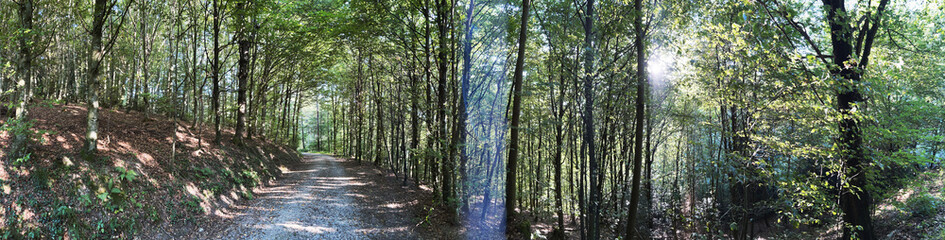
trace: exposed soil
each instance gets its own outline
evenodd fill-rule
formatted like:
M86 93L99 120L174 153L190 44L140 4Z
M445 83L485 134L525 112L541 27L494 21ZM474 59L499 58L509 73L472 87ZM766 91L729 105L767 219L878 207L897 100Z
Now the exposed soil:
M225 131L221 144L211 144L213 131L159 115L104 109L100 110L98 154L91 156L81 154L85 131L86 108L82 106L35 103L30 109L29 119L34 123L32 130L39 132L29 146L31 157L24 160L8 159L6 147L0 148L0 233L11 238L76 239L127 238L146 236L184 236L193 231L189 228L202 219L225 211L228 206L238 203L255 188L266 184L280 175L282 169L299 161L297 151L257 138L238 146L231 143L232 131ZM0 131L0 146L8 146L11 137L9 133Z

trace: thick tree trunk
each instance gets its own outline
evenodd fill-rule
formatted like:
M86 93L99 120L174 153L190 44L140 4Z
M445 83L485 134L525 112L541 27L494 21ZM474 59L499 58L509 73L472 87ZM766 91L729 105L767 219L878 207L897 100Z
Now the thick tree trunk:
M32 54L30 45L33 25L33 0L22 0L17 3L18 7L18 13L20 20L20 33L18 38L19 52L19 62L17 72L16 89L18 101L15 112L15 119L20 128L24 126L28 113L28 105L30 97L30 83L32 80ZM11 159L25 156L28 137L26 129L18 129L15 133L11 147Z
M234 143L241 145L244 139L244 129L246 125L247 117L247 88L250 69L250 51L252 43L246 32L249 27L247 21L247 17L245 12L247 7L245 2L241 2L237 4L237 11L239 15L240 28L236 34L237 38L239 59L238 60L238 71L237 76L238 80L237 101L237 120L235 128L235 135L233 138Z
M852 188L848 189L842 189L840 195L840 207L843 212L844 231L842 238L869 240L876 239L872 223L871 215L872 197L869 191L864 190L867 184L867 169L871 163L870 159L864 156L861 133L858 118L854 113L855 107L864 100L857 87L861 80L861 75L867 65L871 46L884 10L889 0L882 0L879 5L877 13L871 18L867 18L860 33L867 35L862 49L854 49L853 42L853 30L849 28L849 23L854 20L849 15L842 0L824 0L826 15L830 29L830 33L834 64L831 68L831 74L840 81L841 86L837 95L838 110L841 116L839 124L840 133L838 140L840 152L840 158L844 171L841 175ZM859 61L851 62L855 50L860 58ZM872 22L872 28L868 28Z

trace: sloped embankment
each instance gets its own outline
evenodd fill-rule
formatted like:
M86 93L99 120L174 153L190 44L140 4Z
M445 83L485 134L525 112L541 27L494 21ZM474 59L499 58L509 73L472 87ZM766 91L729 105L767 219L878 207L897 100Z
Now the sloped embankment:
M4 147L0 153L0 238L80 239L120 237L125 238L144 233L161 232L178 236L185 235L196 222L227 215L227 207L241 200L252 198L253 189L278 177L287 166L297 164L301 161L296 151L266 141L252 140L239 147L229 142L233 133L226 133L221 145L212 145L213 131L161 116L105 110L100 111L100 153L95 158L83 158L80 151L84 137L86 109L82 106L45 104L30 109L30 118L34 120L34 130L42 131L30 145L32 153L28 159L9 159ZM6 132L0 132L0 147L9 145L11 136Z

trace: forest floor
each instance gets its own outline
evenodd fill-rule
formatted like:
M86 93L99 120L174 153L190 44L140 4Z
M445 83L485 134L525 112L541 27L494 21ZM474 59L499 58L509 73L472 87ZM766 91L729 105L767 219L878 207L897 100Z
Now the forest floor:
M225 214L229 207L252 198L256 190L276 182L287 168L300 162L297 151L263 139L250 140L239 146L231 142L232 131L225 130L221 144L212 144L213 131L204 126L195 126L160 115L112 109L100 110L98 154L90 156L81 153L85 133L86 107L78 105L43 102L33 104L29 116L35 136L29 145L31 154L29 158L9 159L6 147L0 147L0 239L70 239L141 238L145 236L163 239L175 238L186 239L191 232L199 232L199 222ZM0 131L0 146L8 146L11 139L10 132ZM0 116L0 125L5 124L6 116Z

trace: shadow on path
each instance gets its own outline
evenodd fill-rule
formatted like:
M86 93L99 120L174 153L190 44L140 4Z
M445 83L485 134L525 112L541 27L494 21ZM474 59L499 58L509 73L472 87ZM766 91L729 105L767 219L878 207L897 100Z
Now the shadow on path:
M320 154L304 154L303 164L285 173L285 177L276 185L256 191L258 197L243 207L238 208L234 218L226 221L228 225L210 239L413 239L417 236L413 233L416 223L410 213L408 203L401 202L396 199L383 199L402 195L373 191L379 189L391 190L388 188L376 188L376 184L368 179L363 171L355 171L340 159Z

